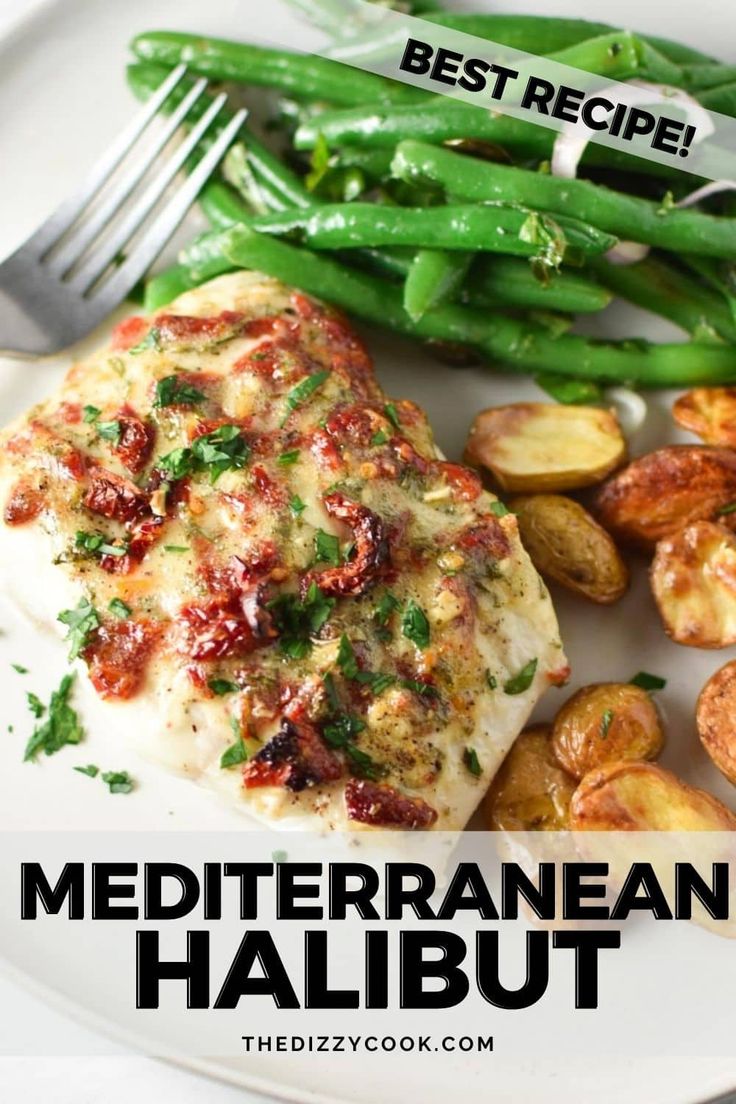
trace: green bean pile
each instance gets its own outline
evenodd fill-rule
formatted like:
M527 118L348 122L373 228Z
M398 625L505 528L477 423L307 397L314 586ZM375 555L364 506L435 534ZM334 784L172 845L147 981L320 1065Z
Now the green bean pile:
M420 340L463 360L476 356L500 370L531 374L560 401L588 401L600 386L613 383L650 388L736 382L736 198L726 190L685 208L677 203L703 182L681 170L589 144L574 181L550 174L554 132L319 57L161 30L139 35L132 44L135 59L128 69L129 84L140 99L149 97L179 62L215 82L269 88L276 97L277 154L246 127L218 176L203 191L199 202L213 229L184 250L177 265L148 281L145 303L152 311L215 275L241 268L257 269L333 303L360 318ZM398 5L446 26L601 75L601 81L639 78L680 88L707 107L736 116L736 70L684 45L581 20L531 16L446 13L430 0ZM569 332L577 315L602 311L615 295L673 321L690 334L689 342L657 345L641 340L597 341ZM291 4L327 30L341 32L339 0L291 0ZM618 242L639 243L651 251L636 264L614 263L608 256ZM184 81L171 96L166 108L172 111L192 85Z

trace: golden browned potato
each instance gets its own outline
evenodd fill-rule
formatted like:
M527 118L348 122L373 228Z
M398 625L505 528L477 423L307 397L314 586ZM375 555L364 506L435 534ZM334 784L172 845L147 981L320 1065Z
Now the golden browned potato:
M681 426L699 436L706 444L736 447L736 388L728 387L698 387L679 397L673 405L673 417Z
M736 661L731 661L715 673L704 686L698 699L696 713L697 729L704 748L716 766L732 783L736 784Z
M720 511L736 502L736 453L724 448L680 445L662 448L635 460L601 487L595 497L593 511L600 522L615 538L650 550L660 540L670 537L692 521L713 519L721 516ZM723 514L725 524L731 524L736 515Z
M522 541L536 568L542 575L599 604L610 604L622 597L628 587L629 573L612 539L579 503L561 495L516 496L508 505L516 513Z
M625 461L626 447L617 419L612 412L593 407L538 403L517 403L483 411L474 420L466 447L466 459L470 464L488 469L502 490L524 492L561 491L585 487L599 482Z
M710 794L686 784L670 771L651 763L625 761L609 764L585 776L574 793L570 809L570 827L576 831L736 831L736 815Z
M722 525L703 520L689 525L670 539L659 541L650 574L652 590L667 633L676 643L703 648L719 648L736 643L736 537Z
M650 695L638 686L622 683L601 683L584 687L575 693L560 709L553 724L552 746L558 762L577 779L612 761L653 759L660 753L664 744L664 736L658 712Z
M569 803L575 788L575 781L561 767L555 758L551 743L551 729L546 724L531 727L520 734L498 772L483 803L483 815L488 829L499 831L524 831L535 830L560 831L567 828Z

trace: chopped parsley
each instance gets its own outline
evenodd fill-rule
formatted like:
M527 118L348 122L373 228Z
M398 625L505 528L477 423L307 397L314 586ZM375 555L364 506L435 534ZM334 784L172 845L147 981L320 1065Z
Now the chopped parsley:
M142 341L128 350L131 354L136 355L152 349L156 351L160 351L160 329L153 327Z
M380 430L372 436L370 443L373 446L379 446L387 443L389 439L388 434L384 430Z
M51 693L46 719L36 727L25 748L24 761L32 760L42 751L48 756L54 754L67 744L79 744L85 735L76 712L69 704L69 698L74 680L74 674L68 674L62 679L58 689Z
M491 690L495 690L497 688L498 684L497 678L489 671L491 670L486 669L485 674L485 680L488 686Z
M651 674L647 672L641 671L630 679L630 684L647 691L654 691L664 689L667 683L666 679Z
M601 716L600 729L600 735L601 739L606 739L612 722L614 717L614 711L610 709L606 709Z
M732 502L718 509L716 512L719 516L726 515L736 512L736 502Z
M463 753L463 762L468 771L475 777L479 777L482 773L482 768L477 754L474 748L466 747Z
M410 679L400 679L399 684L402 688L407 689L423 697L432 698L439 698L439 692L435 687L428 683Z
M93 405L85 405L83 409L83 419L86 424L93 424L98 419L101 413L101 410Z
M401 425L397 410L394 403L388 402L390 403L385 404L383 409L386 416L392 423L396 429L400 429Z
M68 627L66 638L70 645L69 660L75 660L87 645L92 635L100 626L99 614L86 597L83 597L75 609L63 611L59 614L57 620Z
M300 450L296 450L286 451L278 456L277 461L278 464L283 467L290 466L296 463L300 454Z
M379 600L374 612L374 619L379 626L385 626L394 612L400 608L400 603L396 597L387 590Z
M125 620L131 616L132 610L124 601L119 598L113 598L108 605L108 610L116 617L121 620Z
M509 695L517 695L523 693L531 686L538 667L538 659L534 658L527 663L518 673L507 681L504 685L504 692Z
M241 736L223 752L220 761L220 769L227 769L246 762L249 758L247 750Z
M153 405L160 408L175 405L195 405L205 400L206 396L203 392L186 382L186 377L181 375L172 375L157 381L155 396Z
M108 785L111 794L128 794L134 789L134 783L127 771L110 771L102 774L101 777L103 782Z
M339 539L336 535L327 533L320 528L316 532L314 538L315 562L319 563L323 562L333 566L338 566L342 563L342 558Z
M160 459L159 465L175 479L201 472L208 472L213 485L224 471L235 469L243 469L250 455L250 449L238 426L226 424L211 432L196 439L190 447L185 447L174 450Z
M279 646L282 652L294 659L304 658L311 650L311 638L318 633L330 617L335 604L335 599L325 597L314 582L312 582L303 601L296 594L288 593L282 594L268 603L268 609L272 612L275 624L280 634Z
M99 532L77 531L75 538L75 550L93 556L111 555L117 557L123 557L126 553L128 548L124 545L110 543L105 535Z
M429 645L430 637L430 629L429 622L422 608L415 602L410 599L403 614L401 624L403 635L414 643L418 648L425 648Z
M366 727L364 722L352 714L341 713L323 728L323 738L330 747L344 751L355 774L363 778L373 781L379 780L383 772L381 768L372 757L357 747L354 740Z
M289 392L286 398L286 413L282 421L282 426L287 421L290 414L304 404L326 381L330 376L330 371L322 371L313 375L305 377Z
M72 769L77 772L94 779L99 773L99 767L93 764L89 764L86 766L77 766Z
M299 495L294 494L289 501L289 507L292 513L297 517L301 515L307 507Z
M14 670L19 674L23 675L28 673L28 669L20 664L12 663L11 665Z
M180 554L188 552L191 549L187 546L173 545L164 545L163 547L165 552L169 553L173 553Z
M346 678L355 680L359 672L359 668L353 647L347 635L343 633L340 639L339 647L336 661L342 672Z
M490 504L490 512L497 517L502 517L508 515L510 512L506 506L499 499Z
M224 696L230 693L236 692L240 689L237 684L229 680L218 678L212 678L207 682L208 687L216 696Z
M272 852L272 861L275 863L280 863L288 861L288 853L284 850L276 850Z
M45 712L45 705L40 700L36 694L32 692L27 692L27 706L36 719L40 719Z
M97 432L100 437L111 442L115 445L119 445L122 433L122 423L117 420L106 422L97 422L96 425Z

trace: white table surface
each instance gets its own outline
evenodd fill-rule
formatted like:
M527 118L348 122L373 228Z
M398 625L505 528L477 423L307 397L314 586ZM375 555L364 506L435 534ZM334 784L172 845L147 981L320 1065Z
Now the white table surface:
M158 1104L168 1099L183 1104L264 1104L265 1100L242 1090L201 1078L188 1072L151 1059L127 1055L108 1041L50 1010L43 1003L0 976L0 1048L6 1053L14 1051L18 1057L0 1057L0 1101L21 1101L25 1104L103 1104ZM0 0L0 36L9 23L31 11L43 0ZM28 1040L40 1038L57 1039L56 1049L77 1053L77 1057L52 1057L22 1056Z

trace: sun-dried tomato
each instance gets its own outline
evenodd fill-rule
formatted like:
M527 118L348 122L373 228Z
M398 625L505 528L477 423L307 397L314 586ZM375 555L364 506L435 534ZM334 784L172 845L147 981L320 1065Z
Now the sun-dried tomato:
M144 423L139 417L132 412L126 411L116 416L116 420L120 428L119 440L112 445L112 451L129 471L134 474L139 473L147 463L153 449L155 437L155 431L153 427Z
M438 814L430 805L418 798L409 798L388 785L378 784L363 780L350 779L345 788L345 799L348 819L379 827L417 829L428 828L436 822Z
M154 319L154 326L157 331L160 344L172 349L205 348L209 345L225 341L237 335L243 329L244 317L240 312L224 311L218 315L210 317L199 317L162 313Z
M93 641L84 650L82 654L88 665L90 678L96 690L102 697L127 699L135 695L142 685L149 659L162 633L162 625L151 621L131 619L102 625L96 633Z
M123 522L131 522L148 507L148 497L130 481L103 468L96 467L90 473L90 483L83 500L85 507L107 518Z
M318 428L308 436L307 444L319 467L331 471L338 470L343 464L340 452L326 431Z
M74 425L80 423L82 419L82 408L80 403L65 401L61 403L56 412L56 417L65 424Z
M481 553L497 560L506 559L511 553L511 544L506 533L495 515L487 515L479 520L478 524L469 527L461 536L457 542L458 547L471 552Z
M205 604L185 606L181 611L177 623L179 631L177 649L195 660L210 660L239 655L245 655L271 642L276 634L270 614L265 606L264 595L258 586L243 591L237 603L215 599Z
M253 465L252 474L259 498L272 508L276 509L284 507L287 500L284 486L278 482L260 465Z
M478 475L470 469L464 466L447 462L438 462L436 466L438 473L444 476L447 483L463 501L471 502L476 500L482 492L482 484Z
M43 491L25 479L20 479L15 485L6 504L3 515L5 523L12 526L25 524L37 518L44 508L46 501L45 495Z
M141 341L149 329L150 325L146 318L139 316L133 316L122 321L113 328L111 342L111 349L115 351L127 351Z
M350 500L340 492L334 492L324 497L324 506L331 517L346 524L352 531L354 549L353 558L346 563L304 578L307 586L313 579L324 593L339 596L363 594L390 570L390 552L386 525L379 516L367 508Z
M269 786L281 786L298 793L308 787L336 780L342 776L343 768L341 761L325 744L315 727L307 723L299 723L286 719L282 723L278 732L243 768L243 781L246 788Z

